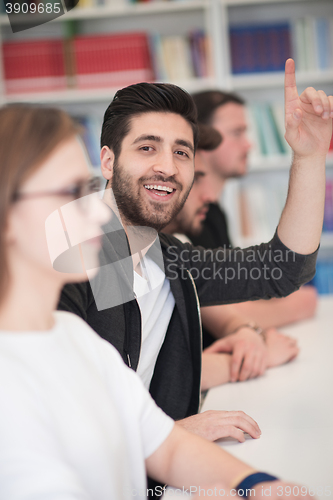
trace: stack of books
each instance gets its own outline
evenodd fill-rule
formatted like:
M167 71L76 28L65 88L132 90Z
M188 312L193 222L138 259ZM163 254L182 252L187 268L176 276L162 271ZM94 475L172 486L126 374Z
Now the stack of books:
M154 77L147 34L139 32L135 33L131 32L114 35L86 36L75 36L70 38L53 40L42 39L33 41L3 42L5 84L7 94L14 93L61 90L67 87L86 88L116 87L124 86L141 81L151 81Z
M230 42L232 69L234 74L238 74L283 71L286 58L294 57L297 71L323 71L333 69L333 17L321 18L308 16L292 22L269 24L255 24L235 26L230 27Z
M234 74L263 72L278 71L283 71L285 62L292 54L291 47L290 28L288 23L279 24L259 25L239 26L230 28L230 41L232 68Z
M64 59L63 44L62 40L44 40L28 41L21 42L3 42L3 59L5 79L5 86L7 94L25 92L54 91L66 88L66 77Z
M16 93L58 90L68 88L90 89L97 88L117 88L142 81L165 81L182 82L194 78L202 78L211 76L213 72L210 57L209 39L202 30L196 30L187 35L171 36L149 35L143 32L134 32L91 36L71 34L64 39L54 40L41 39L33 41L3 42L5 83L7 94Z
M156 79L162 81L181 81L188 80L192 78L203 78L212 76L213 72L211 58L210 43L209 39L202 30L196 30L186 35L163 36L156 34L150 36L151 50L155 75Z
M134 32L111 35L87 36L77 36L73 38L74 66L75 64L74 72L76 76L76 87L81 88L119 87L142 81L152 81L154 77L150 55L148 39L146 33Z
M255 103L247 106L247 113L251 139L254 144L253 150L251 153L253 160L263 157L284 155L290 153L290 148L284 137L285 130L284 119L284 106L280 103Z

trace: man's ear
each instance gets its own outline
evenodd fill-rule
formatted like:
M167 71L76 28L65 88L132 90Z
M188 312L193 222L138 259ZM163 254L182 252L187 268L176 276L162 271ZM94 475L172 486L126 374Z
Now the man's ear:
M113 174L113 170L115 157L113 151L107 146L103 146L100 153L101 165L101 169L103 177L107 180L113 179L112 178Z

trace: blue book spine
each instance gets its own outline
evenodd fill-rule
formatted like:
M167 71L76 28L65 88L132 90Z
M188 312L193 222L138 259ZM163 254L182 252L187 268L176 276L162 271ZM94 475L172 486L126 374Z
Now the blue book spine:
M288 23L279 23L279 24L240 26L230 28L230 42L231 52L232 70L234 74L258 72L283 71L286 59L291 56L291 44L290 27Z
M316 28L317 52L316 57L317 55L318 68L322 70L328 69L330 66L330 42L329 23L329 19L323 18L317 18L315 22Z

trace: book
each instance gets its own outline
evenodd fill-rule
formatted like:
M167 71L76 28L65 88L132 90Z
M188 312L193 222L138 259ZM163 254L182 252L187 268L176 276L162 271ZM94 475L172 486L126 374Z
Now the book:
M233 74L241 74L262 72L283 71L286 58L294 57L297 71L305 71L328 70L333 69L333 16L325 18L310 16L304 16L287 23L265 24L259 25L255 24L235 26L231 26L229 31L232 68Z
M332 55L333 43L331 43L330 26L330 20L326 18L317 18L316 22L317 56L318 69L323 70L333 67L332 60ZM333 35L332 38L333 41Z
M5 84L5 89L8 94L22 92L53 91L66 88L66 81L63 48L63 43L62 39L41 39L29 41L31 40L9 42L5 41L3 44L3 53Z
M172 81L181 80L186 80L190 79L194 76L191 61L191 56L188 41L182 36L165 36L161 38L162 47L162 51L165 69L166 69L167 79Z
M79 123L83 129L83 139L85 146L87 150L90 161L93 168L99 171L100 167L100 132L102 123L97 117L88 115L84 115L80 116L73 116L73 119Z
M291 50L290 27L288 23L279 23L277 24L234 26L230 28L230 44L232 68L232 72L236 74L256 72L283 71L286 59L291 56Z
M327 255L321 257L320 255L316 264L316 272L315 276L311 282L309 283L316 287L318 292L320 295L331 294L333 293L333 264L331 256Z
M79 88L94 88L123 86L143 81L152 81L154 78L149 46L148 37L146 33L138 32L130 32L111 35L88 36L88 35L75 36L73 41L76 70L76 83Z
M333 68L333 17L320 18L308 16L306 17L297 19L292 24L293 52L296 65L296 70L301 71L313 71L320 70L325 71Z
M150 41L152 64L154 69L155 79L161 81L185 81L194 78L206 77L212 74L210 58L210 50L208 36L201 30L195 30L186 35L162 36L158 34L153 34L149 37Z
M326 182L325 195L324 216L323 227L323 231L326 232L333 231L333 183L332 179L327 179Z
M152 34L149 38L152 63L153 70L156 81L164 81L168 78L163 55L163 50L161 36L158 34Z
M252 160L256 156L257 162L260 158L260 156L277 156L290 154L291 150L284 137L285 130L284 119L284 106L280 103L255 103L248 105L249 129L253 143L254 141L256 153L251 156Z
M291 149L284 137L285 133L285 115L284 106L280 103L270 103L269 106L269 110L271 117L272 121L272 125L276 134L276 136L279 146L281 154L291 154Z

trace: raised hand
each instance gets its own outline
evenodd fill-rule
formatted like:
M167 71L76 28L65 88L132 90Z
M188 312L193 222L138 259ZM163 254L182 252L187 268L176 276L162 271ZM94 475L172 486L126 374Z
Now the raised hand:
M285 67L285 120L286 130L285 137L295 154L299 157L326 156L332 135L333 100L333 96L328 96L321 90L316 90L312 87L308 87L299 97L296 85L295 72L295 62L291 59L287 59Z

